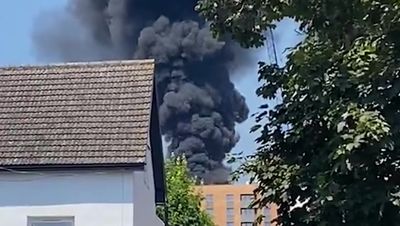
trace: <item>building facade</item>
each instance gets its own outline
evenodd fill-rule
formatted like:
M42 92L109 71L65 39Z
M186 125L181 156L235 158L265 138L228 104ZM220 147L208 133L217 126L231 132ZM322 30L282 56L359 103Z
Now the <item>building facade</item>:
M200 193L204 196L202 206L212 217L217 226L255 226L254 222L260 215L264 216L264 221L256 226L270 226L272 225L270 221L276 217L276 208L273 206L259 210L259 209L250 208L251 203L255 197L253 192L256 186L251 184L245 184L243 185L204 185L197 188Z

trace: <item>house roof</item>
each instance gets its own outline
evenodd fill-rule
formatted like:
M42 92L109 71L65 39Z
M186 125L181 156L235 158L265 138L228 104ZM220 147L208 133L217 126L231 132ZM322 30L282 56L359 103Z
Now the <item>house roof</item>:
M131 61L121 61L59 64L55 65L0 68L0 166L96 165L135 164L144 164L149 132L153 86L154 60L133 60Z

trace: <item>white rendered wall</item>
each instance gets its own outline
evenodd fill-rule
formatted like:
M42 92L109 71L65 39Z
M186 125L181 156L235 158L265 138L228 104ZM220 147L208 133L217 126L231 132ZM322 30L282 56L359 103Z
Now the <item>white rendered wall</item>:
M134 184L132 171L118 170L110 171L104 170L102 171L87 171L47 172L43 171L39 173L30 172L28 173L0 173L0 226L27 226L27 218L30 216L38 216L42 217L53 216L73 216L75 219L75 226L133 226L134 221L133 216ZM149 224L139 225L146 226Z

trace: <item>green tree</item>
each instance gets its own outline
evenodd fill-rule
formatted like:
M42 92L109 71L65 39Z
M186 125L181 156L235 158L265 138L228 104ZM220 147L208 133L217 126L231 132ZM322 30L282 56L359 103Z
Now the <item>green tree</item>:
M252 174L259 184L258 192L261 198L254 204L263 206L269 203L276 203L278 207L277 225L316 225L320 226L351 225L369 226L384 225L400 225L399 203L400 191L400 153L399 149L400 109L400 0L200 0L197 9L210 22L213 32L218 36L230 35L245 47L263 46L266 30L275 29L276 23L286 18L291 18L299 24L299 30L306 39L291 49L284 66L262 62L259 69L259 79L265 82L256 92L267 99L275 99L279 93L283 100L276 107L268 108L257 117L261 134L257 141L260 145L258 151L244 163L238 172ZM296 202L304 204L293 208Z
M165 213L167 212L169 226L215 226L211 218L201 207L202 196L195 189L195 180L191 178L187 168L187 164L185 159L180 157L171 157L166 163L166 172L167 194L167 203L166 205L167 211L165 211L165 207L157 209L158 214L161 219L165 219Z

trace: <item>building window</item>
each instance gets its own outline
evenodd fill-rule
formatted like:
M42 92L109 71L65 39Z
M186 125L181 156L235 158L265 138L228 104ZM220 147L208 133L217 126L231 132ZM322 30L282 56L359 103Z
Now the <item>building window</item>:
M229 222L234 222L234 208L227 208L226 211L226 221Z
M226 198L226 216L227 226L229 225L233 226L234 224L234 195L232 194L227 194L225 198Z
M234 222L228 222L227 221L226 226L234 226Z
M271 226L271 219L270 212L270 208L267 207L263 209L263 218L264 226Z
M255 196L252 194L244 194L240 196L241 204L241 208L249 208L252 203L254 200Z
M207 194L206 197L206 208L212 208L213 206L213 195L211 194Z
M207 213L211 216L213 216L213 205L214 207L213 200L213 196L212 194L208 194L207 196L206 194L206 209Z
M242 208L241 211L241 222L251 222L251 223L255 221L256 219L256 209L248 208Z
M226 204L227 208L234 208L234 195L232 194L227 194L226 197Z
M28 226L74 226L74 218L72 217L28 217Z
M253 226L257 216L256 211L256 209L250 207L255 198L254 194L244 194L240 196L241 204L241 226Z

